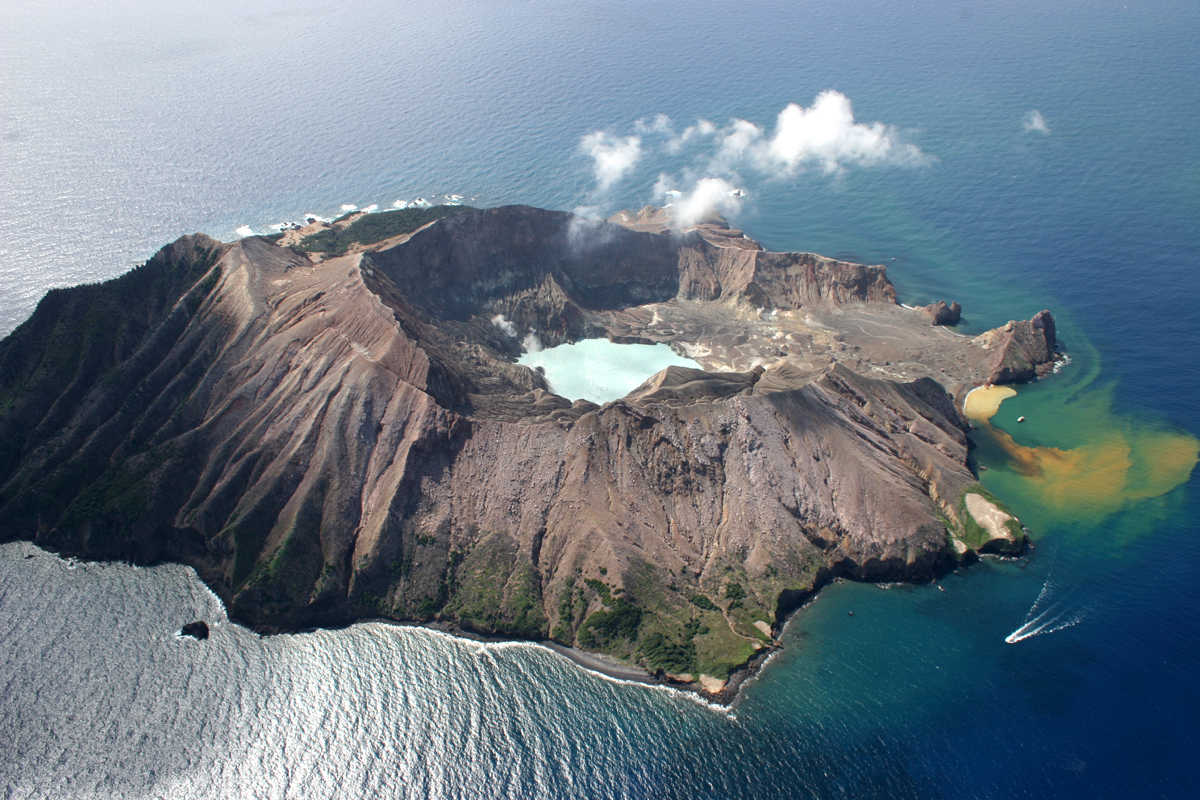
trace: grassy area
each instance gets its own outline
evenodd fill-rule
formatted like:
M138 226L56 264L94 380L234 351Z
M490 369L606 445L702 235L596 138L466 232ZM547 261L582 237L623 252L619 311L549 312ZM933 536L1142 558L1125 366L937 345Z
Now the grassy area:
M757 652L750 642L733 632L723 618L718 614L713 613L704 616L701 621L707 629L707 633L699 633L693 640L696 652L696 672L710 675L722 679L726 679L732 670L749 660Z
M969 494L977 494L993 504L1003 512L1009 514L1010 519L1004 523L1008 531L1018 542L1025 538L1025 533L1015 514L997 497L981 484L974 484L964 491L959 501L959 514L963 522L962 530L956 532L958 536L968 547L974 550L979 550L985 543L991 539L991 534L977 522L967 509L966 498Z
M463 557L446 580L452 594L442 613L468 629L535 638L546 635L547 620L543 611L540 578L530 562L518 552L514 542L503 534L486 535Z
M621 597L612 601L611 606L594 612L585 620L578 633L578 640L581 646L591 649L603 647L613 644L618 638L631 642L637 638L644 611L637 605Z
M411 208L385 212L365 214L343 229L332 228L323 230L304 239L298 247L304 251L335 255L344 254L352 244L369 244L398 235L409 233L432 221L473 209L466 206L439 205L427 208Z

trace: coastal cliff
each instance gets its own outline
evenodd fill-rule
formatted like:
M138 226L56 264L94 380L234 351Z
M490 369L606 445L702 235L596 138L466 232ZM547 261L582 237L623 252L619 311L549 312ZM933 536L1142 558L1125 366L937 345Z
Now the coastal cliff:
M369 215L369 236L357 221L274 240L260 236L223 244L202 235L182 237L137 269L108 283L53 291L0 347L0 540L29 539L56 551L90 558L191 564L242 623L267 633L379 617L493 636L544 639L607 654L719 695L729 674L771 647L785 615L831 578L926 581L981 551L1020 552L1025 540L1018 521L981 490L967 462L967 428L955 400L976 383L1028 380L1055 358L1054 323L1048 312L971 339L929 324L929 314L900 306L885 269L799 253L772 253L717 222L678 232L651 209L603 223L526 207ZM513 363L527 332L549 345L593 336L667 343L705 368L664 370L622 400L601 406L554 396L541 373Z

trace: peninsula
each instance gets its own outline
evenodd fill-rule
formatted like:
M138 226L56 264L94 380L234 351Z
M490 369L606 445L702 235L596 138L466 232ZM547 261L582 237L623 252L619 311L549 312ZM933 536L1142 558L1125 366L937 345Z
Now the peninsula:
M1026 544L1021 523L980 486L968 463L967 421L958 409L972 387L1029 380L1047 372L1055 356L1055 326L1048 311L971 338L948 329L962 312L956 304L902 307L884 269L809 254L769 252L719 219L679 230L661 208L622 213L603 223L530 207L443 207L361 215L225 244L196 233L168 245L141 267L106 283L51 291L0 347L0 540L28 539L57 552L89 558L190 564L224 601L233 619L265 633L383 618L490 637L549 641L601 664L616 662L728 701L746 667L771 650L786 615L834 577L868 581L926 581L983 552L1020 553ZM704 368L665 368L621 400L602 405L555 396L540 372L515 363L530 332L548 346L603 336L615 342L664 343Z

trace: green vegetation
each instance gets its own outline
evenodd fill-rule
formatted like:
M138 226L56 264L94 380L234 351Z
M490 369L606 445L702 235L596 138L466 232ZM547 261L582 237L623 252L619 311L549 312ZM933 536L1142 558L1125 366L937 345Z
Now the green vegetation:
M715 619L706 633L699 634L693 639L696 650L696 671L722 679L726 679L733 669L749 660L756 651L751 643L733 632L722 619L719 624Z
M967 546L974 550L978 550L993 537L967 510L966 499L969 494L977 494L992 503L1003 512L1009 514L1010 519L1005 522L1005 527L1017 542L1025 539L1025 533L1016 517L1004 503L981 484L974 484L964 491L959 501L959 515L963 522L961 529L955 530L955 526L948 526Z
M539 575L529 562L518 565L506 585L502 609L509 620L507 629L514 633L533 638L539 638L544 635L547 623L542 607L542 595Z
M581 645L588 648L600 647L610 643L619 638L631 641L636 640L643 613L642 609L624 598L617 598L609 608L593 612L585 621L579 631L578 638Z
M474 547L462 557L446 577L447 587L452 586L452 594L442 613L456 619L465 629L533 638L544 637L548 622L542 609L541 578L527 558L518 553L516 545L508 536L497 533L485 533Z
M689 598L691 603L704 610L711 611L715 611L719 609L712 600L703 594L694 594Z
M586 611L587 603L583 588L576 585L575 576L567 577L559 604L557 625L550 636L557 641L569 645L573 639L573 632L579 620Z
M606 584L598 580L589 578L585 580L585 584L596 593L606 605L612 604L612 599L610 587Z
M149 470L144 467L140 470L130 469L125 463L106 472L95 482L80 492L67 509L63 517L63 524L69 526L78 525L102 517L110 517L117 526L131 526L144 513L153 492L153 486L148 477Z
M411 208L363 215L343 229L333 228L326 229L305 238L298 247L302 250L333 255L344 254L352 244L368 244L399 235L409 233L432 221L473 209L465 206L440 205L427 208Z
M676 674L693 672L695 663L695 645L690 635L683 643L670 640L660 632L656 631L644 636L639 647L647 666Z

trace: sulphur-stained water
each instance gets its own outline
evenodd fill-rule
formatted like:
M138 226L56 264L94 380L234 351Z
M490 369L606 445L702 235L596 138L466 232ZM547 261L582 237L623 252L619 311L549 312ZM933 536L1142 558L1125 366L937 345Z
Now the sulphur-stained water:
M1016 390L1009 386L999 385L989 385L972 388L966 395L963 404L963 412L969 419L980 422L985 422L991 419L999 409L1004 400L1017 394Z
M1190 480L1200 454L1200 440L1189 433L1113 412L1111 387L1088 381L1088 375L1069 374L1020 393L1003 385L973 389L964 402L966 414L976 422L977 459L990 468L984 475L985 485L1003 487L1005 496L1028 496L1034 508L1064 520L1104 517L1130 504L1165 495Z
M670 366L679 366L700 369L700 365L693 360L677 355L665 344L617 344L605 339L597 338L562 344L554 347L527 351L518 359L518 363L534 368L542 368L552 391L570 400L584 399L601 404L621 398L658 372Z

